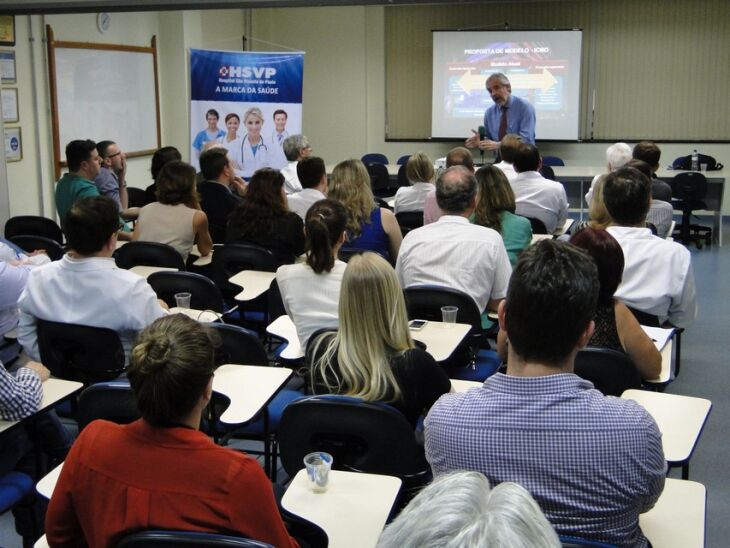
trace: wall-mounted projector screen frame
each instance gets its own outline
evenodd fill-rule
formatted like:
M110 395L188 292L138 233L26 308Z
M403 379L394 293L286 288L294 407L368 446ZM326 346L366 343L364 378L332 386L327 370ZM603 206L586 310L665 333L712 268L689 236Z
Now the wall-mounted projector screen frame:
M55 178L60 177L61 169L67 165L61 148L74 139L115 140L128 157L151 155L160 147L161 139L156 37L152 36L150 47L63 41L56 41L51 27L47 24L46 29L52 121L52 130Z
M465 138L471 135L471 130L482 124L485 110L494 103L485 89L485 81L489 74L502 71L511 80L512 94L526 99L536 108L536 136L538 140L562 140L573 141L579 139L582 30L577 29L529 31L525 30L475 31L433 30L432 35L433 42L432 115L431 137L436 138Z

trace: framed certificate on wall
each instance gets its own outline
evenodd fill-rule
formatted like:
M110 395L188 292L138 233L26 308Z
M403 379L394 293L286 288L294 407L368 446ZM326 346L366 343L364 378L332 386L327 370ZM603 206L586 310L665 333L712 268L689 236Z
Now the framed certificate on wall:
M19 121L18 98L18 92L17 88L6 88L1 90L0 91L0 101L2 108L3 121L6 123L14 123Z
M5 84L11 84L16 83L17 78L16 75L16 71L15 52L12 50L0 50L0 83Z
M14 22L15 24L14 16L10 15L0 16L0 45L11 46L15 46L15 29Z
M21 127L7 127L4 129L5 151L6 162L11 162L20 161L22 158L22 146Z

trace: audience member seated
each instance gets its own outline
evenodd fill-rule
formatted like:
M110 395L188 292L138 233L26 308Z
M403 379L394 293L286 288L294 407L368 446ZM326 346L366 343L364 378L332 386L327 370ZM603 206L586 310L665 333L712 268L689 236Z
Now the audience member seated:
M141 333L133 350L128 376L142 418L128 425L120 425L101 420L94 421L83 430L68 455L49 505L45 530L50 546L116 546L126 535L144 529L182 530L216 532L247 537L281 547L294 547L298 544L288 534L277 508L270 482L257 461L241 452L219 446L199 430L202 413L211 400L213 375L216 367L214 357L215 335L199 323L182 315L172 315L157 321Z
M426 195L431 191L435 190L433 162L425 153L419 151L411 156L406 163L405 174L410 186L398 188L395 196L394 211L397 214L403 212L423 212Z
M76 201L84 197L99 195L99 191L93 181L99 173L101 160L98 153L95 142L90 140L75 140L68 143L65 150L67 166L69 171L60 178L56 185L55 194L55 202L59 218L63 220L66 214Z
M494 164L494 166L502 170L510 183L518 176L513 166L514 159L520 146L523 142L522 138L516 134L506 134L500 142L500 149L499 149L501 160L500 162Z
M606 150L606 173L612 172L626 165L632 158L632 151L629 145L620 141L610 146ZM600 175L596 175L593 179L589 190L585 196L586 203L590 205L594 190L594 186L597 182Z
M457 166L463 166L472 173L475 171L472 154L466 147L455 147L449 151L446 157L446 168ZM427 194L424 204L424 225L435 222L444 214L438 206L436 198L436 190L434 189Z
M606 175L604 174L597 176L593 187L593 191L589 205L589 215L587 221L577 221L572 224L568 232L570 234L574 234L586 227L590 227L598 230L602 230L608 227L612 222L612 220L606 209L603 198L603 188ZM568 235L561 235L559 239L567 241Z
M403 288L418 285L436 285L460 290L472 297L480 312L497 309L499 302L505 297L511 271L509 259L501 236L493 229L469 223L468 218L474 211L476 203L476 181L474 175L464 166L455 166L445 170L436 181L436 194L439 208L445 213L437 222L412 230L406 235L396 266L398 277Z
M656 172L660 166L661 149L653 142L649 141L641 141L633 148L632 155L634 159L644 161L650 166L651 172L650 176L652 184L652 200L657 200L671 203L672 195L671 185L657 178Z
M145 241L163 243L171 246L178 251L185 261L196 243L202 256L211 253L213 243L208 228L208 219L205 213L201 211L195 184L195 169L187 163L180 161L168 162L162 169L157 180L157 201L141 208L132 238L135 241Z
M35 269L29 274L26 286L18 302L19 313L18 340L32 360L40 361L37 340L37 319L113 329L117 332L127 355L137 332L165 314L166 305L157 299L154 292L145 279L129 271L117 268L112 256L116 246L119 223L116 203L109 198L97 196L81 199L70 209L63 223L63 229L69 249L62 259Z
M630 307L658 317L661 322L666 322L677 327L687 327L695 320L697 313L696 292L690 252L681 244L652 235L650 229L646 227L646 216L650 206L651 194L650 180L635 168L623 168L608 175L603 190L605 205L614 222L607 230L616 238L622 248L625 260L623 278L614 297Z
M284 185L284 189L287 195L291 195L299 192L304 188L299 179L297 166L298 162L310 156L313 148L309 145L308 139L303 135L297 134L286 137L282 143L282 148L288 164L280 170L285 180Z
M655 234L663 238L667 237L673 221L673 207L670 202L656 199L652 197L649 212L647 214L647 224L653 225L654 229L656 230ZM652 181L652 171L650 165L643 161L636 159L632 159L625 166L637 169ZM652 182L652 196L655 182ZM660 181L658 181L663 184L667 184Z
M327 197L328 188L328 184L325 165L323 159L316 157L307 157L298 162L296 168L302 191L287 195L287 201L289 209L298 215L302 220L306 219L307 212L314 203Z
M197 190L200 196L200 207L207 217L211 236L214 243L224 244L226 240L226 229L229 216L247 190L242 179L236 176L233 163L229 158L227 151L223 146L217 146L203 151L199 158L200 167L205 180L197 185Z
M317 202L310 208L307 214L305 229L306 239L306 262L281 266L277 271L276 278L286 312L295 325L300 343L304 349L310 337L317 329L338 327L338 306L342 279L347 264L337 259L338 252L345 238L345 230L347 219L347 213L342 203L325 199Z
M533 145L524 143L519 148L515 156L514 167L518 175L511 183L516 198L516 214L526 217L538 219L543 222L549 234L555 232L556 228L561 227L567 218L568 203L564 186L560 183L544 178L539 172L542 162L538 149Z
M401 411L415 428L417 420L440 396L450 391L450 381L443 370L426 351L416 348L410 334L403 295L392 267L381 257L372 252L352 257L348 264L343 277L339 306L340 328L336 333L329 332L312 339L307 349L308 387L315 394L341 394L361 398L365 400L389 403Z
M328 194L329 198L340 201L348 211L348 238L342 249L352 250L373 251L394 263L398 254L402 239L401 230L392 211L377 206L371 188L370 177L363 163L355 158L338 163L333 170Z
M245 196L236 207L229 218L227 234L227 243L245 243L258 245L272 251L281 264L290 263L304 251L304 235L302 219L296 214L288 210L283 186L284 178L280 172L269 168L262 168L254 173L251 179Z
M592 337L599 282L596 265L585 253L563 242L543 240L526 249L513 272L506 301L499 308L499 323L509 342L507 373L490 376L482 386L463 393L444 395L432 408L425 421L425 453L435 476L459 469L482 472L493 486L506 481L517 482L529 491L559 534L626 547L645 547L649 544L639 528L639 515L651 509L663 490L666 468L660 431L651 415L637 402L604 396L572 371L576 354Z
M96 147L99 154L101 166L99 173L94 181L100 195L104 195L114 199L125 218L136 218L137 214L136 210L124 212L129 209L126 175L127 170L126 155L114 141L106 140L98 143Z
M556 534L535 501L526 490L516 483L504 482L490 490L489 482L481 473L460 471L445 474L437 478L417 495L386 528L379 538L377 548L401 548L407 546L438 548L455 548L469 546L551 548L560 548L561 544Z
M157 150L152 156L150 171L153 183L145 189L145 205L157 201L156 188L156 182L162 167L169 162L174 161L181 161L182 157L179 151L174 146L166 146Z
M520 253L531 244L532 230L529 220L525 218L514 214L516 206L514 193L504 172L495 166L491 165L486 165L477 170L475 176L477 183L477 202L475 213L474 223L483 226L493 229L501 234L511 265L514 266Z
M570 243L586 251L593 259L597 266L600 286L595 318L595 330L588 346L605 348L625 352L636 366L643 379L652 379L658 377L661 371L661 355L649 336L643 331L639 323L626 305L614 299L614 294L621 281L624 265L624 257L620 245L609 232L588 227L570 237Z

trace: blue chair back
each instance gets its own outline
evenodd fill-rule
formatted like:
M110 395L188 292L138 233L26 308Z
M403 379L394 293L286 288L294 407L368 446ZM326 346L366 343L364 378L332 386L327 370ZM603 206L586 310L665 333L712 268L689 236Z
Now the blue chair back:
M121 540L117 546L119 548L156 548L168 546L176 548L185 547L220 547L275 548L267 543L246 538L213 533L185 531L153 530L134 533Z
M384 154L378 153L369 153L362 156L361 160L364 164L373 163L385 164L385 165L389 164L389 160Z
M543 155L542 160L543 165L552 166L565 166L565 165L564 161L560 158L556 156L544 156Z

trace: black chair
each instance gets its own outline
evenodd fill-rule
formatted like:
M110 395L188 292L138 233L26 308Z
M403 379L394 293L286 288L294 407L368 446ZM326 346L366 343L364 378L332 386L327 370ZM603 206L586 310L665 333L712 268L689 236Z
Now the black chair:
M175 293L186 292L191 293L191 308L199 310L211 310L220 314L225 313L225 305L220 291L216 285L208 278L199 274L188 272L160 271L152 274L146 279L159 298L163 300L170 307L176 306Z
M546 179L550 179L551 180L556 181L556 177L552 168L548 165L545 165L541 166L540 171L541 175Z
M212 259L212 277L226 299L231 299L241 291L240 286L229 283L228 279L242 270L254 270L270 272L275 272L280 265L273 253L269 250L259 246L248 244L227 244L216 249Z
M402 229L406 228L410 230L418 228L423 226L423 211L408 211L406 212L400 212L396 214L396 218L399 225Z
M672 190L672 201L675 208L682 210L682 219L678 235L678 239L686 245L695 242L699 250L703 245L703 240L709 246L712 241L712 228L691 223L691 217L694 210L700 210L708 208L704 201L707 193L707 179L702 173L694 172L687 172L676 175L670 182Z
M617 548L616 545L599 542L561 535L559 538L562 548Z
M544 223L539 219L531 217L526 217L530 222L532 229L533 234L548 234L547 228Z
M128 424L138 419L141 415L136 405L130 383L126 380L121 380L97 383L85 388L78 398L76 419L78 423L79 431L83 430L90 422L99 419L107 420L119 424Z
M216 351L216 363L220 365L230 363L245 365L256 365L265 366L269 365L268 357L265 349L255 332L238 326L228 324L214 323L208 326L215 329L221 339L221 345Z
M397 184L398 188L403 187L409 186L410 184L406 175L406 164L404 163L399 166L397 177Z
M132 241L125 244L115 251L114 255L116 260L117 266L124 269L130 269L135 266L145 266L175 268L180 271L185 271L185 264L181 255L170 245L154 242Z
M63 244L63 234L60 227L54 220L39 216L15 216L7 220L4 229L4 235L6 239L10 239L15 236L20 235L32 235L45 237L55 241L60 245Z
M456 322L472 325L466 341L468 346L466 354L457 349L447 363L450 369L450 376L464 380L482 381L497 371L501 361L495 352L490 349L487 337L494 334L483 330L481 320L481 314L474 300L468 295L456 289L439 286L425 285L408 287L403 291L408 313L409 319L421 319L429 321L442 321L441 306L454 306L458 307Z
M379 163L367 163L366 168L370 176L371 182L371 188L374 195L381 197L386 196L390 194L390 177L386 165Z
M564 161L560 158L556 156L542 156L542 162L543 166L565 166Z
M125 537L117 544L117 548L155 548L167 546L176 548L185 547L229 547L252 548L275 548L267 543L242 537L235 537L221 534L204 532L157 530L148 530L134 533Z
M389 164L389 160L384 154L378 153L369 153L362 156L361 160L364 164L373 163L377 163L386 165Z
M44 250L52 261L60 260L63 256L65 252L61 246L56 240L41 236L31 235L16 235L8 239L10 241L27 252L30 253L36 250L40 249Z
M127 187L128 199L128 207L142 207L147 204L147 196L144 189L133 187Z
M50 370L53 376L64 379L78 381L88 384L115 379L125 370L125 357L122 345L117 333L111 329L48 321L39 319L37 325L38 344L42 363Z
M358 398L343 396L326 395L304 398L289 404L284 411L279 428L278 437L282 466L288 475L293 476L303 467L303 457L310 452L325 451L333 455L333 469L372 473L397 476L403 480L406 488L421 486L430 480L431 474L422 446L416 440L413 429L403 414L391 406L379 403L365 402Z
M641 388L641 377L632 361L625 353L605 348L586 347L578 352L575 361L575 374L593 383L594 387L604 394L619 397L626 389Z

